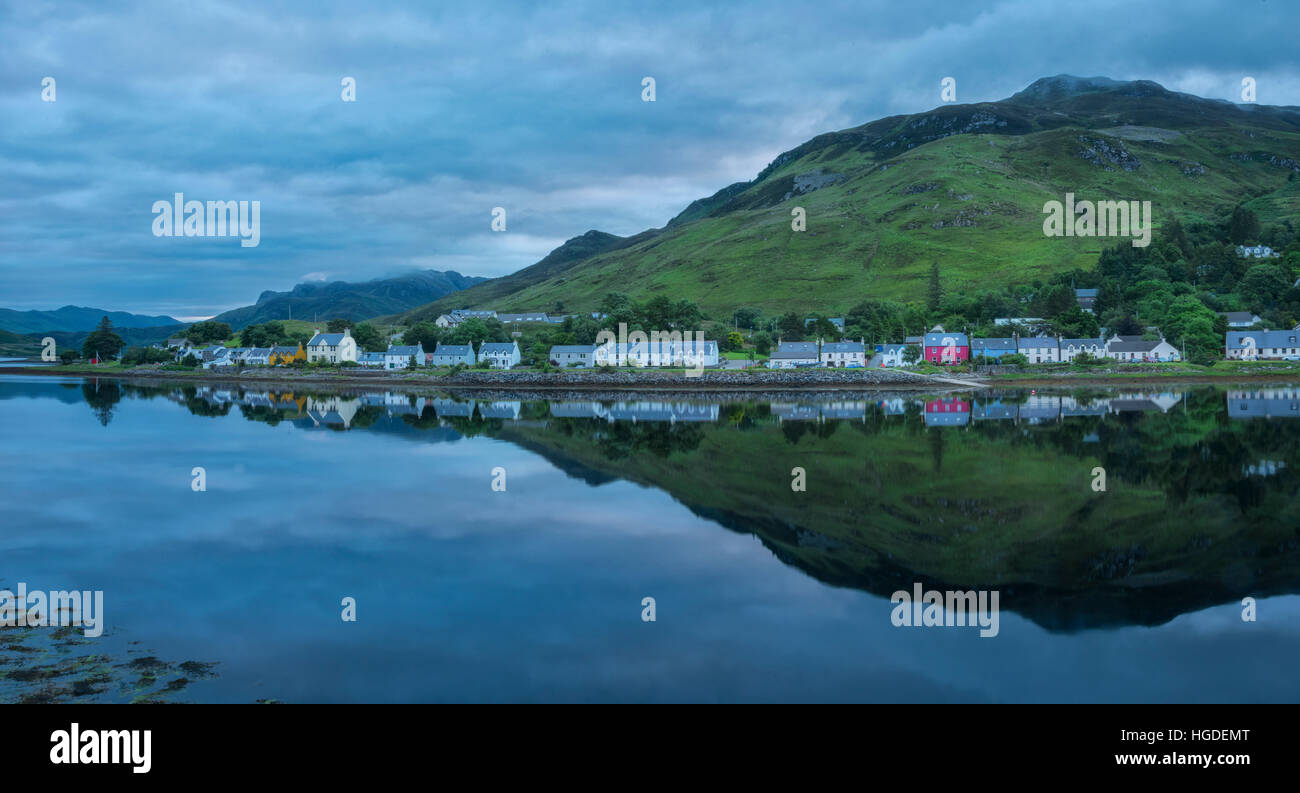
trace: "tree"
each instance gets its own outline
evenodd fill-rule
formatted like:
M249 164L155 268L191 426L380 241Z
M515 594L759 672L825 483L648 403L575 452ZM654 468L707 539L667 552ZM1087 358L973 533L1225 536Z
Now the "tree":
M804 338L805 331L804 320L798 315L793 312L787 312L781 316L778 322L778 329L783 340L788 341L798 341Z
M387 341L373 325L363 322L350 330L360 350L368 352L381 352L387 349Z
M340 318L335 318L327 321L326 326L326 331L330 333L341 333L346 329L351 328L351 320Z
M1216 314L1208 308L1193 295L1184 295L1174 299L1168 309L1163 327L1168 341L1175 346L1185 343L1188 357L1193 361L1200 362L1217 358L1222 347L1223 337L1215 333Z
M770 335L764 330L754 334L751 340L757 353L761 355L769 355L772 348L773 341Z
M1052 323L1053 328L1057 334L1070 338L1095 338L1100 332L1100 326L1095 314L1084 311L1076 303L1073 307L1056 318Z
M122 338L116 334L108 317L104 316L95 330L88 335L82 346L82 356L86 358L94 357L102 360L116 356L125 344Z
M757 329L763 313L757 308L744 307L735 311L733 318L734 322L737 327L753 330Z
M1240 282L1239 291L1255 312L1272 308L1291 286L1292 281L1278 264L1260 263L1250 268Z
M927 307L931 314L938 314L940 310L943 295L940 277L939 266L937 262L933 262L931 268L927 293Z
M231 338L233 334L230 325L224 322L204 321L190 326L184 333L185 337L192 343L196 345L203 345L221 342Z
M435 350L437 343L443 339L443 330L437 327L433 322L423 321L408 329L403 335L401 340L403 345L413 346L419 344L427 351Z
M1260 226L1258 218L1255 213L1239 205L1233 212L1229 224L1228 236L1232 243L1238 245L1246 245L1257 241L1260 233Z
M738 331L733 331L725 335L725 338L728 350L735 351L743 350L744 345L744 338Z
M909 345L904 348L902 356L904 363L911 365L917 362L922 357L922 351L920 347L916 345Z

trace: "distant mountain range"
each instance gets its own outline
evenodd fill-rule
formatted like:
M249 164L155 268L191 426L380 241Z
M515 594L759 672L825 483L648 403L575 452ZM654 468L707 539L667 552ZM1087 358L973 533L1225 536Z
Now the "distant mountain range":
M1088 200L1151 200L1157 228L1175 215L1185 222L1222 220L1240 202L1256 213L1262 225L1292 221L1300 212L1300 108L1228 103L1167 90L1155 82L1060 76L1041 79L1006 100L973 104L945 104L923 113L888 117L854 128L820 135L778 156L751 181L733 184L690 204L664 227L623 238L593 230L570 240L536 265L405 313L398 321L429 319L451 308L489 308L505 311L545 310L560 300L568 311L594 310L605 293L618 290L640 300L659 295L696 300L708 312L724 313L736 307L842 313L865 298L911 300L924 298L931 263L939 263L945 291L994 289L1096 264L1098 253L1119 239L1044 236L1042 207L1069 192ZM792 210L806 211L806 231L792 230Z
M336 318L360 321L382 315L398 314L488 280L481 277L465 276L453 271L424 270L394 277L361 282L301 283L288 292L264 291L254 305L234 309L218 315L213 320L228 323L235 329L272 320L297 319L309 320L315 318L322 320Z
M105 315L116 327L141 328L181 325L181 320L168 316L152 316L70 305L51 311L22 311L0 308L0 329L20 334L37 333L47 333L57 331L73 332L93 330Z

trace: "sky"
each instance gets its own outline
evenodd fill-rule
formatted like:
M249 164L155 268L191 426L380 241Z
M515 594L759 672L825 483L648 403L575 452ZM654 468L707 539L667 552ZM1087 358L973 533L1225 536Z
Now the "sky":
M1174 90L1239 102L1243 76L1254 77L1260 104L1300 105L1300 78L1292 32L1300 29L1300 5L1266 0L1157 0L1153 2L1014 0L983 2L700 2L395 3L383 2L0 2L0 308L51 309L67 304L193 319L254 302L262 291L313 281L361 281L425 268L494 278L528 266L568 239L594 229L624 236L663 225L692 201L754 176L777 155L818 134L939 105L942 79L953 77L960 103L1004 99L1039 78L1059 74L1154 80ZM154 206L179 192L189 201L259 201L259 244L245 247L237 236L154 236ZM643 78L655 80L655 102L643 101ZM355 79L355 102L342 99L345 77ZM505 231L491 229L496 207L505 209Z

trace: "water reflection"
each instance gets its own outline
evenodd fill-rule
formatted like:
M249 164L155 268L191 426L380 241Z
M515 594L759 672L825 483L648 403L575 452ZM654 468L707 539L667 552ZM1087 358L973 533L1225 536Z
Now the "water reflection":
M1139 698L1174 679L1210 697L1260 682L1296 642L1275 599L1259 627L1240 622L1240 599L1300 593L1300 422L1282 421L1297 390L1280 387L1024 390L699 399L626 393L549 401L501 392L456 393L135 385L107 379L64 382L29 378L0 381L0 408L12 421L0 443L0 461L31 458L4 471L9 492L36 493L58 481L58 497L16 501L10 519L23 529L4 550L8 574L52 586L65 573L73 586L105 579L117 613L165 659L219 659L223 676L193 683L200 697L311 699L358 679L339 658L373 671L360 698L521 696L552 697L527 683L541 675L572 699L589 695L592 675L618 674L620 696L642 694L629 654L649 653L674 682L690 669L746 669L754 682L735 698L807 696L809 680L826 680L824 696L891 697L888 673L865 683L859 660L869 656L940 681L919 698L952 699L951 686L1001 699L1092 697L1075 679L1100 667L1092 648L1106 648L1111 698ZM995 647L971 649L960 637L901 636L888 624L888 595L917 581L933 589L999 589L1005 623ZM675 617L659 626L687 634L647 633L623 609L658 591ZM333 607L341 594L369 587L367 621L343 628ZM1199 624L1210 609L1232 642L1192 644L1177 625ZM668 699L708 698L724 681L656 687ZM510 494L492 494L487 473L499 464L510 470ZM194 465L207 465L211 493L191 492L189 476ZM279 604L253 621L245 620L250 600ZM707 661L671 662L703 645L715 655ZM807 492L791 489L793 467L807 470ZM1091 471L1106 469L1107 491L1093 491ZM1250 675L1234 675L1244 653L1256 659ZM1053 657L1042 669L1006 659ZM1048 665L1061 679L1042 683Z

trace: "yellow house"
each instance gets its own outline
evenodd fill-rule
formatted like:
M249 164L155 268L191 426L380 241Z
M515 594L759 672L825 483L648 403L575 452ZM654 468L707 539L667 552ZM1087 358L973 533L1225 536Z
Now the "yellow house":
M306 353L301 343L299 343L295 352L295 348L286 346L279 346L273 347L268 359L268 365L288 365L296 361L306 361L307 357Z

